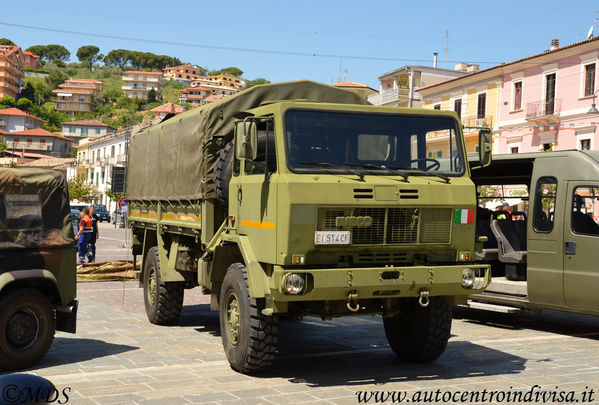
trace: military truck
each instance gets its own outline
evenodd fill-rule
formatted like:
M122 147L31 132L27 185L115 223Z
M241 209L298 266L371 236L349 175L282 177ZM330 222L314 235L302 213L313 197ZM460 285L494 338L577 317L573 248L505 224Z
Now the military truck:
M184 289L199 286L211 297L210 309L219 310L221 334L226 356L233 369L248 374L271 366L276 350L279 317L319 316L323 319L346 315L381 314L391 348L403 359L422 362L434 360L443 353L450 335L451 320L450 303L464 303L468 293L479 292L490 282L489 265L474 263L476 194L465 159L463 134L456 113L371 106L355 93L307 81L256 86L241 93L176 116L131 138L127 186L133 255L143 255L139 278L144 291L146 313L151 323L170 324L180 318ZM481 161L490 162L490 132L482 131L480 143Z
M597 253L599 246L599 151L564 151L497 155L490 166L472 171L473 180L477 184L481 203L477 213L477 236L486 239L478 256L480 262L491 264L493 271L493 281L483 293L471 295L470 307L508 313L524 309L542 310L546 309L585 314L599 315L599 296L596 289L599 284L599 270L597 266ZM507 199L513 202L518 211L493 211L492 205ZM492 200L490 211L481 202Z
M56 330L75 333L77 305L76 294L76 263L73 231L66 179L61 173L42 169L0 168L0 368L7 370L21 369L33 365L43 357L51 345Z

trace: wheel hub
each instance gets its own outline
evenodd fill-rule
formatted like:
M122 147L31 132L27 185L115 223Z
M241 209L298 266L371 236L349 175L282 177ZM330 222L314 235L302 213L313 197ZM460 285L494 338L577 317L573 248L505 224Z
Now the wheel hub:
M232 290L227 294L225 320L226 327L226 331L229 342L234 346L238 344L240 333L241 326L240 323L240 314L239 303L238 299L236 295Z
M22 309L13 314L8 321L7 328L7 341L17 349L24 350L33 344L40 332L39 320L34 311L30 309Z

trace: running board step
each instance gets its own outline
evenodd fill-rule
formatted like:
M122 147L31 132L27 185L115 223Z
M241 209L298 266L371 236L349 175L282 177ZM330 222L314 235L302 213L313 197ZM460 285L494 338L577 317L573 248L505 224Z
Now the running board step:
M474 309L504 313L510 314L511 313L516 313L524 311L522 308L486 303L469 300L465 306Z

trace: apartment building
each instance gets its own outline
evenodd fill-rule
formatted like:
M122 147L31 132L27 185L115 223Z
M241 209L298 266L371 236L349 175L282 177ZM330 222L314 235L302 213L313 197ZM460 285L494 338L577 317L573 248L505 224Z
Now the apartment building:
M205 77L199 73L200 69L199 65L185 64L181 65L172 67L168 66L163 69L163 75L164 79L170 80L177 83L188 83L193 80L201 79Z
M422 100L417 88L423 87L451 79L468 75L477 69L477 65L473 65L457 64L455 70L444 69L435 67L420 66L408 65L383 74L378 76L380 83L380 89L378 93L372 94L367 99L374 105L409 107L413 107L417 108L422 106Z
M183 104L187 103L194 106L206 104L206 99L214 93L212 92L217 90L216 89L203 86L198 86L194 87L191 87L180 90L179 95L179 102Z
M206 79L213 84L217 86L233 88L234 89L242 89L246 87L247 81L246 79L229 74L221 74L217 75L209 76Z
M125 83L122 87L122 90L126 93L129 98L147 99L147 94L150 89L154 89L156 92L156 96L158 100L162 100L162 72L127 71L122 78Z
M168 115L176 115L188 110L185 107L171 103L165 103L151 110L154 114L154 120L160 120L164 119Z
M94 137L106 135L108 133L116 131L117 130L97 120L77 120L79 121L66 122L62 124L62 135L70 139L75 140L88 137Z
M17 153L20 152L33 153L37 153L53 157L66 158L70 156L71 152L71 140L60 135L55 134L41 128L37 128L20 131L8 132L4 132L0 135L7 146L7 150Z
M18 95L22 79L24 75L23 70L23 53L20 47L16 46L0 45L0 99L9 96L16 99Z
M500 118L497 124L497 153L514 153L572 149L587 150L599 150L599 113L590 109L598 93L599 47L599 36L587 40L560 47L557 39L551 41L549 50L526 58L498 66L503 78L501 90Z
M62 112L72 115L76 113L85 113L95 111L103 102L103 92L104 86L101 81L90 79L70 79L60 84L58 89L52 90L56 104L56 110Z
M22 52L23 56L22 65L24 69L28 67L32 69L40 69L41 65L39 59L40 57L28 51L24 51Z
M367 99L370 96L378 93L378 91L365 84L355 82L339 81L332 86L344 89L354 92Z
M46 121L18 108L7 108L5 109L0 109L0 129L8 132L21 131L32 129L41 128Z
M419 88L418 91L422 99L422 107L431 109L455 111L464 126L464 131L467 152L476 152L478 148L478 127L488 127L493 128L497 125L499 111L501 82L502 78L500 72L487 69L464 76Z

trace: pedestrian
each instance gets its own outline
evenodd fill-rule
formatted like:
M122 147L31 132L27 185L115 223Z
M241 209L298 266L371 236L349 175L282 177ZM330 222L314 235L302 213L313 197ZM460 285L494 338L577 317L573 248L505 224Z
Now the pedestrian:
M92 204L89 208L89 214L91 218L93 231L90 241L90 249L91 257L90 262L95 262L96 250L96 242L99 238L98 223L98 217L95 212L95 208Z
M91 237L93 231L92 220L89 214L89 209L85 207L82 211L81 219L79 223L79 230L75 238L78 242L79 263L82 264L90 258L89 245Z

